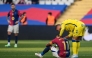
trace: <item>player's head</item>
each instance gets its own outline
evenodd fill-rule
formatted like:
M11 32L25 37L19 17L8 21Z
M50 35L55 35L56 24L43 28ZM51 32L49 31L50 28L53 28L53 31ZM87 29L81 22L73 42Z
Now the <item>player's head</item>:
M56 30L60 31L61 29L61 24L57 24L56 26Z
M12 10L15 10L15 4L13 2L11 5Z
M51 16L52 14L52 12L50 12L47 14Z

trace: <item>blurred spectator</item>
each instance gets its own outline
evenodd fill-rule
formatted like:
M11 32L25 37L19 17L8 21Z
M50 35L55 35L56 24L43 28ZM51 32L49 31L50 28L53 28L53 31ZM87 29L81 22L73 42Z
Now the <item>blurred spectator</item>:
M27 25L27 19L26 12L23 12L21 20L20 19L21 25Z
M25 0L20 0L18 4L25 4Z
M46 20L46 25L51 26L55 25L56 20L54 16L53 16L51 11L50 13L49 11L48 16Z
M0 4L4 4L4 0L0 0Z
M6 0L6 4L11 4L12 2L12 0Z
M39 0L32 0L32 4L38 4L39 2Z

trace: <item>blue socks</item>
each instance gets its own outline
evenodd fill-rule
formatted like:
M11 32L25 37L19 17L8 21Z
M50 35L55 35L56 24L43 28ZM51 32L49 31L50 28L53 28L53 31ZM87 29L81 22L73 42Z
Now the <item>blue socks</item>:
M12 35L8 35L8 42L10 42L11 36Z
M18 40L18 36L15 36L15 44L17 44ZM8 35L8 43L10 43L11 37L11 35Z
M46 47L43 51L42 53L41 51L41 54L42 56L50 50L50 46Z
M18 36L15 36L15 44L17 44L18 40Z

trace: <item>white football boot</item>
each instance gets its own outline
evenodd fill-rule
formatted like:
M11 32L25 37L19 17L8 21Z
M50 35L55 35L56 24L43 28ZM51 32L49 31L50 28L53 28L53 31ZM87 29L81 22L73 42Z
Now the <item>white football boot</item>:
M36 56L40 58L43 58L43 56L39 53L35 53L35 57Z

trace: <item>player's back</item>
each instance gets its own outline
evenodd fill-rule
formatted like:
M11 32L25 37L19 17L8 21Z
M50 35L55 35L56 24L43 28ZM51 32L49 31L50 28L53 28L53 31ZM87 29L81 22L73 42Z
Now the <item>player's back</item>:
M70 50L69 44L67 40L56 38L52 41L52 42L58 45L59 49L59 51L62 51L60 52Z
M56 38L53 40L52 41L53 44L57 44L59 48L58 55L61 57L65 57L63 58L68 57L70 56L70 47L68 41L61 38L62 39Z
M76 24L78 20L74 19L68 19L62 22L64 24Z
M61 26L64 25L65 27L66 32L67 31L71 31L74 30L75 27L80 26L78 25L83 23L82 22L78 20L74 19L68 19L64 21L63 21Z
M62 24L68 24L66 25L70 24L73 25L84 24L83 22L75 19L68 19L64 21L63 20Z

